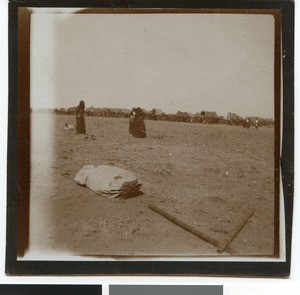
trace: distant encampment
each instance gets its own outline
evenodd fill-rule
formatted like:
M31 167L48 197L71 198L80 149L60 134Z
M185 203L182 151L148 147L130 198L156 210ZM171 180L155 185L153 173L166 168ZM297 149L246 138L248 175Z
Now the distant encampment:
M227 125L248 127L255 126L261 127L265 126L270 127L274 127L274 120L269 118L264 118L256 116L248 116L244 117L232 112L228 112L227 117L219 116L216 111L209 111L203 110L194 114L183 111L178 111L174 114L166 114L159 108L154 107L150 110L143 109L145 120L155 120L177 122L197 123L206 124L227 124ZM93 106L86 108L84 116L106 117L121 118L129 118L131 109L121 108L97 108ZM35 112L48 114L52 113L60 115L75 115L76 107L71 107L67 108L42 108L30 111Z

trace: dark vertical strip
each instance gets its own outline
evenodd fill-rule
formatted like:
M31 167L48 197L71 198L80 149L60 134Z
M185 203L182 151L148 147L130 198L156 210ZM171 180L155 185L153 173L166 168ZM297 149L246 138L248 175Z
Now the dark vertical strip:
M279 251L280 247L279 242L279 205L280 173L280 148L281 140L280 138L281 134L280 130L281 126L281 60L281 14L279 11L276 13L274 13L275 27L275 36L274 61L275 59L274 68L274 95L275 100L274 104L275 110L275 146L274 150L275 168L274 172L275 172L274 205L274 256L277 257L279 256Z
M26 8L19 8L18 13L18 111L17 109L18 123L18 249L18 256L24 256L24 254L29 245L29 198L30 188L29 184L30 176L30 11Z
M282 12L282 24L284 29L282 37L283 73L283 132L282 136L283 142L281 159L282 171L282 180L285 205L285 219L286 241L286 255L289 266L290 266L291 249L292 231L293 211L294 185L294 26L295 28L294 19L294 4L292 1L288 1L283 7Z
M8 44L9 64L9 90L8 117L8 144L7 148L8 152L7 163L7 222L6 234L7 236L6 251L6 268L15 262L17 253L17 201L18 189L16 183L18 165L17 160L18 155L17 142L17 75L16 75L18 66L17 63L18 49L17 45L18 31L17 23L18 15L18 8L13 2L9 2L9 40Z

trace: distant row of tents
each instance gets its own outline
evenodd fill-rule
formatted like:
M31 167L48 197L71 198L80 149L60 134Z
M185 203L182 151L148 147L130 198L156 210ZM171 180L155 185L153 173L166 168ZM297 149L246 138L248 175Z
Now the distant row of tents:
M228 113L226 118L222 116L218 116L215 111L203 111L193 114L186 112L179 111L175 114L167 114L163 112L160 108L154 108L149 111L143 109L144 115L145 120L157 120L179 122L199 123L208 124L225 124L239 126L243 126L245 121L250 121L250 123L258 122L258 126L265 126L274 127L274 121L273 119L257 117L254 116L244 117L231 112ZM102 108L88 107L85 111L86 116L110 117L119 118L129 118L131 110L122 108ZM45 112L49 112L57 114L70 115L75 115L76 107L71 107L67 109L65 108L45 109L38 111Z

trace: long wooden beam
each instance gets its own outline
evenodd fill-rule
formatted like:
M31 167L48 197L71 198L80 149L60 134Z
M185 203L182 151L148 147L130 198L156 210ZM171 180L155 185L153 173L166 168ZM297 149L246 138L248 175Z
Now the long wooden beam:
M153 204L149 204L148 207L155 212L159 214L170 221L176 225L193 234L203 240L219 248L220 244L221 243L217 240L207 235L199 230L194 228L190 225L180 220L174 216ZM232 255L234 255L238 256L239 254L236 250L228 246L226 246L224 250L226 252Z

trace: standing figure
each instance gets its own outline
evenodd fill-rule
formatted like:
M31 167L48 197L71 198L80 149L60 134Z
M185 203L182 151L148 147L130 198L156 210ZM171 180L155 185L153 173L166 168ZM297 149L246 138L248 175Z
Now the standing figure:
M129 121L129 133L132 134L133 134L133 127L135 118L136 110L135 108L132 108L132 110L129 115L130 120Z
M251 119L247 118L243 121L243 127L249 129L251 125L250 126L251 122L250 124L250 120Z
M136 110L135 119L134 117L133 124L133 136L137 138L146 138L146 129L144 119L144 114L141 108L138 107Z
M82 99L79 104L76 108L76 133L81 134L86 134L86 130L84 114L85 108L85 103Z

